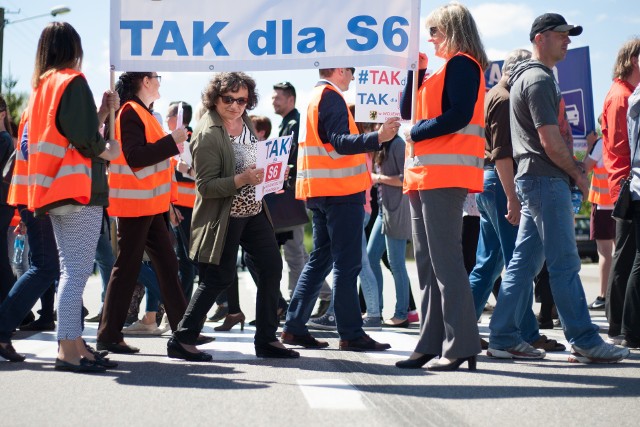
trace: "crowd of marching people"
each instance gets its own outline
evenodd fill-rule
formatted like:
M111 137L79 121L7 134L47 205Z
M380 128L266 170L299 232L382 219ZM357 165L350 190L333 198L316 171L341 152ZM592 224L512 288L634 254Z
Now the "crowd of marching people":
M482 349L490 358L541 359L549 352L566 350L564 345L541 334L555 312L570 347L569 362L616 363L640 347L640 161L637 153L640 125L640 39L632 39L620 49L601 118L602 139L591 134L586 161L576 160L559 87L552 70L565 57L571 37L580 35L583 27L568 24L560 14L547 13L535 18L530 31L531 50L517 49L505 58L500 82L487 92L484 76L489 62L474 19L466 6L453 2L433 10L426 19L427 38L444 65L427 76L428 56L419 53L416 93L411 72L400 103L402 119L410 119L413 104L417 121L400 136L400 116L378 124L357 122L343 95L354 79L355 68L321 69L306 110L306 136L298 140L301 116L296 107L296 90L288 81L273 85L272 106L282 118L277 135L294 135L282 190L257 200L256 187L265 181L265 169L256 166L257 143L272 136L270 119L248 114L259 103L255 80L243 72L216 72L202 92L201 105L195 109L185 102L172 102L166 115L166 131L152 106L160 97L162 76L155 72L122 72L113 90L105 90L98 108L82 70L83 51L80 36L69 23L52 22L39 38L29 103L21 117L10 117L6 102L0 95L0 158L3 175L0 209L0 357L16 363L26 359L11 342L15 330L54 331L59 345L54 369L73 372L102 372L119 366L110 355L139 353L126 336L171 334L166 345L168 357L195 362L209 362L215 355L197 347L216 338L201 334L209 312L217 304L212 320L224 322L214 330L224 332L245 324L238 291L238 264L247 267L256 286L254 354L262 358L299 359L299 348L322 349L330 344L311 335L314 329L336 331L342 351L385 351L392 346L374 340L367 332L420 322L416 350L395 365L403 369L426 368L433 371L475 370ZM597 299L588 305L580 278L580 260L575 243L573 193L579 192L592 203L591 236L599 244L601 284ZM90 319L83 305L83 290L97 264L103 284L101 311ZM392 273L396 296L392 318L382 319L383 259ZM413 247L421 294L416 308L405 259L408 242ZM492 291L496 298L488 340L481 339L477 323ZM605 342L588 309L605 309L609 325ZM82 338L85 321L99 322L95 348ZM304 230L311 216L313 250L304 248ZM285 259L288 270L288 295L280 293ZM539 317L533 312L534 286L543 303ZM139 316L141 295L147 295L143 315ZM38 320L30 311L41 300Z

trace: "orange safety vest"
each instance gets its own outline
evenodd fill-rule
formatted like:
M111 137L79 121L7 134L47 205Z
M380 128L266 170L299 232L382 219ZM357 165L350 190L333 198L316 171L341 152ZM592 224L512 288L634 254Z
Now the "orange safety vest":
M27 205L28 201L28 164L21 150L21 140L28 118L27 110L24 110L21 117L18 129L18 140L16 146L16 155L13 173L7 199L7 204L15 206L22 205Z
M414 143L415 158L409 157L410 143L406 147L403 193L412 190L423 190L454 187L467 188L471 193L482 192L485 138L484 123L484 107L485 85L484 73L480 71L480 84L472 118L468 125L454 133ZM417 107L418 119L432 119L442 115L442 97L444 89L447 62L440 69L430 76L421 86L418 92ZM465 53L457 53L471 59L482 69L475 59Z
M18 209L15 209L14 215L10 223L10 227L16 227L21 221L21 217L19 213Z
M195 203L196 193L195 182L177 181L177 200L173 203L176 205L185 207L189 208L193 208Z
M371 185L370 173L367 168L365 154L345 155L338 154L330 143L321 140L318 131L319 105L323 91L327 89L334 91L342 96L330 83L314 87L307 113L307 130L306 141L299 141L297 166L298 170L296 184L296 198L303 200L311 197L340 196L355 194L368 189ZM358 130L351 112L347 108L350 134L359 134Z
M599 205L613 205L614 203L609 193L608 178L608 174L605 167L595 167L593 172L588 198L589 202Z
M64 69L53 73L41 81L31 97L28 109L29 124L28 129L28 194L27 205L30 210L34 210L61 200L72 199L81 204L87 204L91 196L91 159L84 156L58 131L55 120L61 98L68 84L75 78L84 75L78 71L70 69Z
M108 211L109 215L117 217L137 217L154 215L168 211L170 203L177 199L177 188L174 183L175 178L169 158L156 164L142 168L130 168L122 152L109 166L109 204ZM145 137L148 144L153 144L167 135L157 120L149 111L135 102L129 101L123 105L116 119L115 136L117 140L121 141L120 117L124 109L128 106L132 108L143 122L145 129Z

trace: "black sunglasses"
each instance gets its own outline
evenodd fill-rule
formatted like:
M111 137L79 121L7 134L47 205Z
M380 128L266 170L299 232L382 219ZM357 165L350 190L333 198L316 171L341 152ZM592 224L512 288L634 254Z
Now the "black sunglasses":
M438 32L438 28L436 27L430 27L429 29L429 33L431 37L435 37Z
M234 98L230 96L222 96L220 97L222 101L222 102L228 105L234 104L232 102L236 102L238 106L245 106L248 102L248 98Z
M355 68L353 67L349 67L345 69L347 69L350 70L352 75L355 75Z

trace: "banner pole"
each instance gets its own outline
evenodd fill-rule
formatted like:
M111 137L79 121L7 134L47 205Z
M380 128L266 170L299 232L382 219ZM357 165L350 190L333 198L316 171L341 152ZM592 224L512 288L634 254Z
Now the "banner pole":
M110 108L109 115L109 135L110 139L115 139L115 112L114 108ZM110 71L110 90L115 92L115 73L114 68L115 67L111 66Z
M417 118L416 120L417 101L418 83L418 79L419 71L415 70L413 75L412 94L411 122L412 126L416 124ZM414 157L414 142L410 142L409 149L409 157L412 158Z

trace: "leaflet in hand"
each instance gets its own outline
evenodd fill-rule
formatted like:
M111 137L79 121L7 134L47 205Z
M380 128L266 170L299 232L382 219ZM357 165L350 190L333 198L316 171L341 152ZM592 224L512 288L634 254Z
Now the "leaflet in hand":
M256 168L264 168L264 178L263 182L255 187L256 191L256 201L262 200L265 194L273 193L282 189L284 184L284 179L289 157L293 135L289 135L257 142Z

